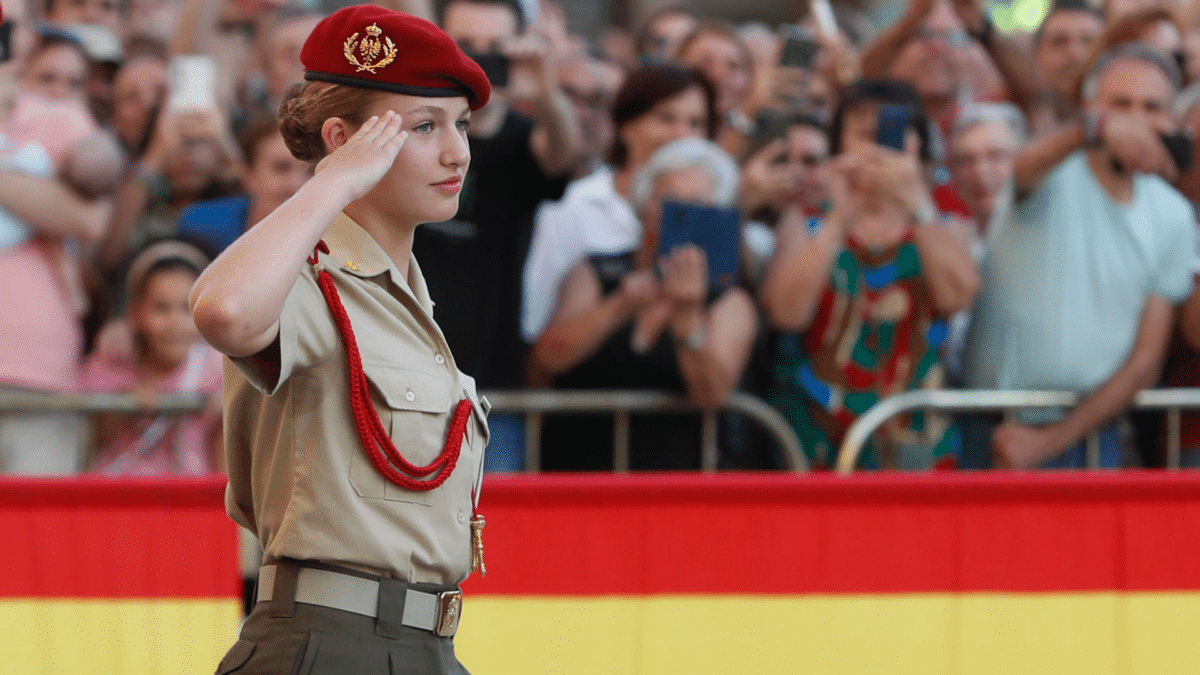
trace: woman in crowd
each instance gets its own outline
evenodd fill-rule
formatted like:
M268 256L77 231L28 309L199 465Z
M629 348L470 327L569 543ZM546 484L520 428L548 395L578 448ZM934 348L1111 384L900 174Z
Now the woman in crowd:
M302 666L306 672L387 673L464 673L452 646L462 601L457 585L482 564L482 518L475 513L487 439L486 411L471 378L461 373L436 322L423 275L411 252L415 228L454 217L470 159L467 130L472 112L486 105L491 89L483 70L430 22L374 6L358 5L334 12L316 27L300 53L307 79L280 106L281 127L293 155L317 165L316 173L296 194L230 245L202 274L191 295L196 323L208 341L230 358L225 373L225 417L230 516L260 537L266 563L259 573L257 603L217 672L278 673ZM345 56L347 40L362 47Z
M632 193L643 223L640 244L634 249L615 253L598 251L576 264L563 283L550 323L534 345L531 356L535 366L555 376L555 385L563 388L673 390L706 407L718 407L742 377L756 332L757 317L751 296L738 286L711 286L705 252L695 245L680 245L659 259L660 212L664 200L722 206L735 204L738 183L736 164L713 143L700 139L683 139L660 148L637 174ZM695 469L700 467L700 421L697 414L635 417L631 424L631 469ZM543 437L543 467L552 470L600 470L612 467L612 423L604 418L559 417L547 421Z
M615 132L608 165L569 185L561 201L544 206L538 214L524 273L522 331L527 341L533 342L549 321L564 277L582 256L598 252L619 252L634 249L641 239L642 225L630 201L634 177L655 151L669 142L688 137L714 137L717 126L713 88L703 76L673 65L655 65L630 73L615 97L611 114ZM535 372L535 382L544 384L544 379Z
M773 328L785 333L778 342L771 400L792 422L812 463L830 467L848 426L879 399L910 389L943 386L938 350L947 333L946 318L970 305L979 288L979 276L965 236L945 226L932 203L928 178L928 129L913 89L908 84L861 80L849 88L833 124L834 160L829 214L822 218L806 218L796 209L785 214L778 226L778 243L761 290L761 300ZM952 461L956 436L944 421L920 413L892 420L873 438L866 462L868 466L909 467ZM905 131L903 151L877 143L882 106L907 109L911 122Z
M163 240L151 244L131 260L126 278L129 313L136 349L132 363L116 362L96 353L83 364L83 387L85 391L134 393L152 408L159 394L201 394L212 397L219 395L222 381L221 355L201 340L188 307L189 290L209 260L199 249L182 241ZM207 474L223 468L220 432L220 405L210 407L202 413L183 416L156 415L104 415L95 420L93 441L96 451L90 470L109 475Z
M291 154L280 131L278 121L272 116L251 121L238 135L240 148L246 159L247 169L242 181L244 193L236 196L198 202L186 207L179 216L179 235L202 242L215 252L221 252L250 226L263 219L294 194L312 174L312 167Z
M134 167L131 176L118 193L111 226L101 252L101 262L109 269L113 269L129 250L136 250L153 238L177 235L179 217L183 208L199 200L219 198L235 193L242 163L241 154L223 114L211 109L164 109L159 113L149 146Z

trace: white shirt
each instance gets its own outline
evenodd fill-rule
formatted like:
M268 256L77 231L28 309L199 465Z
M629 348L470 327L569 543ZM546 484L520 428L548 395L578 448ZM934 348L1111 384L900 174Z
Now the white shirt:
M536 214L532 239L523 274L523 296L521 326L523 338L528 342L533 343L548 324L558 303L560 287L565 277L578 261L591 254L624 252L634 249L641 243L642 225L632 207L615 189L613 170L608 167L602 167L590 175L572 182L567 188L561 201L544 203Z

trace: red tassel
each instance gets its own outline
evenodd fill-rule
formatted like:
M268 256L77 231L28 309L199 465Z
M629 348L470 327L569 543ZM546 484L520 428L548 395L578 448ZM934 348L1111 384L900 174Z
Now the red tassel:
M350 401L351 410L362 446L373 466L392 483L407 490L418 491L432 490L443 484L453 471L459 458L472 406L468 399L460 400L453 413L444 446L439 456L426 466L415 466L404 458L394 445L370 399L368 381L363 371L360 354L350 321L330 273L322 269L318 274L318 281L346 348L349 377ZM328 253L329 249L322 239L316 246L309 262L316 265L318 251Z

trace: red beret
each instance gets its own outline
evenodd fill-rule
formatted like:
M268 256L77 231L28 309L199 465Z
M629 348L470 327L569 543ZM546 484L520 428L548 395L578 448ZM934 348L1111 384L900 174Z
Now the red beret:
M453 40L437 26L423 19L372 5L356 5L339 10L324 19L315 27L303 46L300 57L307 79L422 97L466 96L472 110L477 110L488 102L491 86L485 74L475 61L465 55Z

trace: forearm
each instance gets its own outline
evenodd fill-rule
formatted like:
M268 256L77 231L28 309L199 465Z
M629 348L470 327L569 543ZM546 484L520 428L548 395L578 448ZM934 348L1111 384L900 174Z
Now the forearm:
M169 47L170 55L207 53L208 46L213 44L217 24L224 2L208 0L185 0L179 14Z
M874 42L863 52L861 60L861 72L863 78L886 78L890 66L896 59L905 45L912 37L925 15L908 12L890 28L878 36Z
M1130 355L1117 371L1059 422L1047 428L1052 447L1056 453L1080 441L1092 430L1102 425L1127 408L1138 391L1154 384L1158 379L1172 329L1174 310L1164 299L1151 295L1146 302L1136 340Z
M918 225L914 232L914 244L918 252L922 274L930 290L935 311L939 316L949 316L970 306L980 290L981 278L967 242L955 232L936 224Z
M757 324L751 299L743 290L733 290L708 312L699 309L672 318L670 329L674 339L676 356L688 398L707 408L714 409L722 405L737 385L748 360ZM703 341L698 347L689 341L702 330Z
M318 174L304 185L298 193L240 237L206 268L193 287L191 303L196 325L206 340L221 352L234 357L250 356L267 347L275 337L284 304L304 265L331 222L351 202L344 187Z
M1056 454L1084 439L1089 432L1103 425L1128 408L1137 392L1153 384L1157 378L1161 364L1159 360L1135 357L1126 362L1117 372L1098 389L1090 394L1062 420L1048 428Z
M107 200L88 201L80 197L55 178L38 176L12 171L0 171L0 206L29 227L40 234L78 239L86 243L100 239L107 229L112 206Z
M1183 337L1194 350L1200 351L1200 283L1197 284L1192 293L1185 302L1180 310L1178 323Z
M544 372L557 375L570 370L597 352L609 337L632 319L632 311L619 295L614 293L604 298L593 307L576 315L555 321L543 331L533 346L530 357L534 365Z
M827 220L824 227L811 237L801 234L796 235L798 239L780 246L768 266L760 293L760 299L772 327L783 331L794 332L804 330L811 320L821 293L826 287L835 256L841 249L844 229L833 221L842 217L834 212Z
M123 261L127 253L132 233L138 219L145 211L149 202L149 188L145 180L134 178L125 182L118 192L112 212L111 222L99 247L99 257L102 267L108 270L116 269Z
M559 176L575 167L583 153L582 129L568 97L558 88L554 86L537 99L538 126L535 131L541 138L530 139L534 142L534 154L543 172L549 176Z
M1032 115L1040 94L1040 84L1035 74L1037 70L1030 54L1011 38L993 30L990 36L984 43L985 49L996 65L1006 83L1016 105L1028 116Z
M1029 142L1016 158L1014 164L1014 179L1018 195L1025 195L1035 190L1052 170L1071 154L1084 147L1087 135L1081 122L1073 122L1059 130Z

